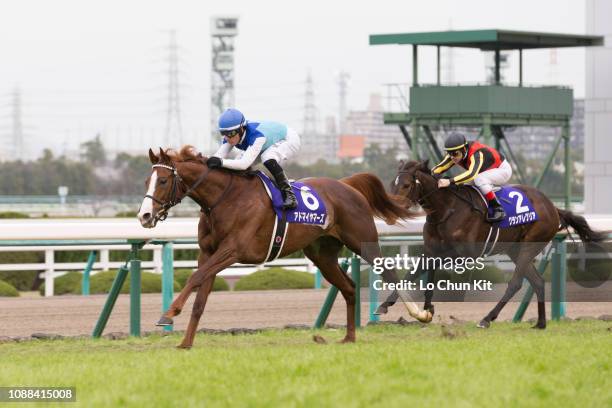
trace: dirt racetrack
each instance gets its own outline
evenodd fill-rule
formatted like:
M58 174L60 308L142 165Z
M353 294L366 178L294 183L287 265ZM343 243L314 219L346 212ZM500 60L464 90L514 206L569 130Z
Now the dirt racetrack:
M256 291L252 292L216 292L211 295L199 327L223 329L240 328L282 327L291 324L313 325L328 290L299 290ZM66 335L90 335L105 301L107 295L39 297L37 293L27 293L18 298L0 298L0 336L29 336L34 333L42 333ZM436 314L447 320L451 314L460 320L478 321L495 305L489 302L440 303L436 305ZM161 294L144 294L142 298L142 327L143 332L161 330L154 325L161 313ZM104 333L129 331L129 295L120 295ZM569 302L567 306L567 316L573 318L587 316L597 317L603 314L612 314L612 303L597 302L589 303ZM346 324L344 300L339 296L327 323ZM175 319L175 330L185 330L195 295L192 295L182 314ZM402 305L397 304L380 320L397 320L401 315L411 321ZM500 316L500 320L511 319L519 303L513 302L507 305ZM362 325L368 321L369 304L364 302L362 306ZM532 303L525 318L536 317L536 306ZM547 305L547 315L550 319L550 305Z

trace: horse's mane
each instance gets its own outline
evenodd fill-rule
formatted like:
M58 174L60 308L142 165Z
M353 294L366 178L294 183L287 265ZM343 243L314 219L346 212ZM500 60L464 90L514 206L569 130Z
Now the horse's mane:
M412 160L413 161L404 162L400 162L400 166L399 169L401 171L408 170L415 167L419 170L428 174L432 173L429 167L429 160L420 161L416 161Z
M173 161L178 162L205 162L207 158L192 145L185 145L178 150L171 148L166 149L165 152Z

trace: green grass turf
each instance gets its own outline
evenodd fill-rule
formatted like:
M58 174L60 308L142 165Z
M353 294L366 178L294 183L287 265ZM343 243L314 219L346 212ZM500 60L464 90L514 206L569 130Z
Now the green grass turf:
M292 331L271 331L250 335L197 335L193 350L175 349L182 336L135 338L124 340L63 340L0 344L0 386L76 386L78 403L62 406L202 406L283 406L370 406L385 407L436 406L485 406L600 407L612 405L612 323L599 321L574 321L570 322L550 322L546 331L531 330L528 324L495 323L490 330L476 329L473 324L450 327L460 335L451 339L443 335L439 323L422 328L416 326L386 326L368 327L358 331L358 343L345 345L335 343L344 336L344 330ZM319 334L327 339L327 345L314 344L312 334Z

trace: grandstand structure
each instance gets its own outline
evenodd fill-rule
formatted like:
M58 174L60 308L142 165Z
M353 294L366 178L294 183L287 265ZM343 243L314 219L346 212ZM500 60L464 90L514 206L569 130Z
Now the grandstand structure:
M589 47L603 45L603 36L544 33L492 29L480 30L385 34L370 35L370 45L412 45L412 85L409 90L409 100L403 104L409 108L403 112L385 112L384 123L398 125L410 149L414 159L425 158L440 160L442 155L432 133L432 127L480 127L480 139L502 151L512 164L520 182L525 182L521 169L517 167L514 153L504 134L504 128L510 126L544 126L561 128L561 134L556 140L542 172L535 182L535 188L539 187L563 141L565 175L564 188L564 203L566 208L570 207L571 198L570 177L570 155L571 121L573 110L573 90L567 87L555 86L532 87L523 85L523 50L568 47ZM495 53L494 83L471 85L443 85L440 80L441 64L440 51L442 47L456 47L477 49ZM418 51L420 46L432 46L437 48L437 82L433 84L419 84ZM517 86L502 84L500 72L501 52L515 51L519 53L519 82Z

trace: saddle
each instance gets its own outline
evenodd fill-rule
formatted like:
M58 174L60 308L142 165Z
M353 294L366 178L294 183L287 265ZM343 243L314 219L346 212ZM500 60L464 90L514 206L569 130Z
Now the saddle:
M520 186L510 185L498 187L492 189L496 194L498 200L506 213L506 218L495 224L500 228L508 228L531 223L538 220L538 216L531 202L525 192L520 189ZM476 186L468 186L477 192L485 204L485 208L489 209L487 200Z
M278 217L286 217L287 222L316 225L325 225L327 221L327 213L325 203L315 189L299 181L290 182L297 200L297 208L290 210L283 210L282 206L283 202L282 193L270 178L264 173L260 171L255 171L256 175L258 176L272 201L272 205Z
M300 182L291 182L290 184L294 191L298 203L297 208L290 210L283 209L283 196L281 191L271 178L261 171L256 171L252 173L259 178L272 202L272 206L276 216L272 235L267 256L266 257L266 262L276 259L279 255L282 249L290 223L295 223L317 225L325 225L327 221L327 214L325 204L316 191L310 187Z

